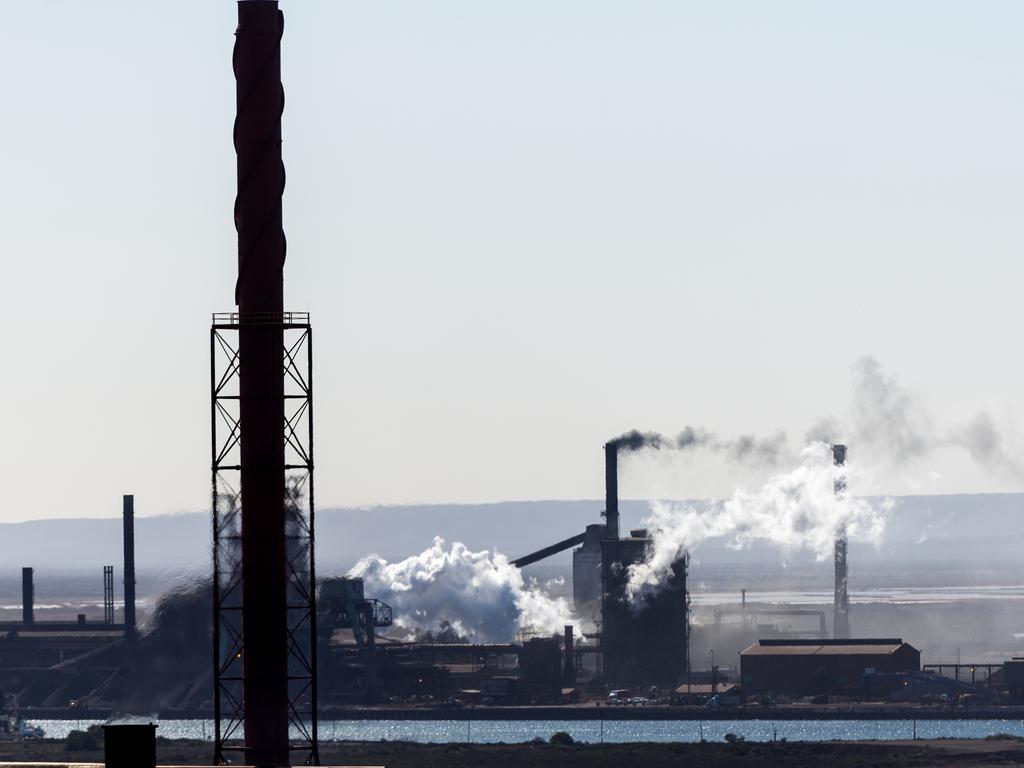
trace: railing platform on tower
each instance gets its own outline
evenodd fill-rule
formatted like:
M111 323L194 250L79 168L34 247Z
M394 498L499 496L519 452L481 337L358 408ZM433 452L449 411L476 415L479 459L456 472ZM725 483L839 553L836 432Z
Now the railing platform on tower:
M240 478L242 472L239 373L240 369L239 332L248 323L271 327L281 333L284 388L280 417L284 426L285 456L285 483L281 498L285 507L287 566L288 717L292 764L318 764L315 572L314 542L315 530L313 435L313 366L312 333L308 312L245 313L214 313L210 332L212 441L211 450L214 569L215 762L226 765L232 752L241 752L244 721L243 672L246 645L242 622L242 520Z

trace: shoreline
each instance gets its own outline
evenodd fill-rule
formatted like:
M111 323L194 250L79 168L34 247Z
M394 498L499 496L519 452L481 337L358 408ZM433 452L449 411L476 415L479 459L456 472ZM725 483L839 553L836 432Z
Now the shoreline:
M425 707L322 707L319 712L319 721L502 721L506 720L605 721L659 721L866 720L1024 720L1024 705L994 707L944 708L922 705L842 705L808 707L804 706L748 707L706 709L702 707L661 705L624 707L595 705L486 707L470 706L463 708ZM108 720L112 717L133 718L133 714L106 709L24 708L18 713L27 720ZM165 710L139 715L162 720L213 720L213 710Z
M971 740L961 739L891 742L855 742L791 743L713 742L693 744L586 744L558 745L529 743L484 745L476 744L423 745L405 742L348 742L321 745L321 765L373 765L403 768L478 768L482 763L492 768L546 766L565 768L620 768L624 765L642 764L648 768L677 768L681 765L700 765L706 768L781 768L826 764L833 768L862 768L866 765L917 768L928 766L958 766L1024 765L1024 739L993 739ZM34 742L0 743L0 768L7 768L4 760L61 766L103 765L102 748L68 752L63 741L43 740ZM166 740L157 742L158 765L209 765L213 757L210 743Z

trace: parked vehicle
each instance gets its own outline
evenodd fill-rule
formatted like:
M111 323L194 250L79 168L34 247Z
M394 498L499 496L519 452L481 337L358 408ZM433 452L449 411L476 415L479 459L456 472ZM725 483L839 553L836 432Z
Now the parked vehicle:
M44 730L27 722L23 719L7 715L4 715L0 717L0 740L27 740L43 738L45 734Z
M739 705L739 695L731 695L719 694L710 697L706 702L706 708L711 709L722 707L731 707Z

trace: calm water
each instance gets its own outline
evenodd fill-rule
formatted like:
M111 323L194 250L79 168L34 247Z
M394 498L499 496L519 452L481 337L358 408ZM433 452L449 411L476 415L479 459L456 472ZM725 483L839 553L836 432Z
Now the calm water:
M431 743L464 742L487 743L520 743L538 737L546 740L556 731L566 731L580 742L693 742L701 740L722 741L726 733L734 733L752 741L769 741L775 738L794 741L861 740L889 740L914 738L914 722L909 720L861 721L857 720L709 721L589 721L536 720L532 721L427 721L382 720L378 721L327 721L320 724L321 740L380 740ZM917 720L916 727L917 738L980 738L995 734L1007 734L1024 737L1024 720ZM153 720L159 724L157 735L162 737L212 739L212 721L194 720ZM63 738L72 730L85 728L102 721L34 720L34 724L44 727L47 737Z

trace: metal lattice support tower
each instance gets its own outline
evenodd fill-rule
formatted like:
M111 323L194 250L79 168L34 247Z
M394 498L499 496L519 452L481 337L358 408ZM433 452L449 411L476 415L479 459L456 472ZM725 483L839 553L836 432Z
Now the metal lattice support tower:
M104 624L115 624L114 607L114 585L113 566L103 566L104 594Z
M240 367L239 332L242 325L262 324L272 326L283 338L284 393L280 415L284 427L285 483L280 499L284 507L287 560L287 610L289 752L292 764L318 765L316 625L314 535L312 329L308 314L284 312L245 317L236 313L214 315L211 330L211 384L214 655L215 763L226 764L231 754L244 752L243 739L245 707L243 692L245 644L242 617L242 518L240 483L242 469L239 377Z
M845 529L838 533L834 546L834 564L835 568L833 636L836 640L850 638L849 602L848 597L848 569L847 554L848 544ZM837 444L832 446L833 462L836 467L842 467L845 463L847 449L845 445ZM847 486L845 476L837 474L834 484L834 491L837 497L841 497L845 494Z

